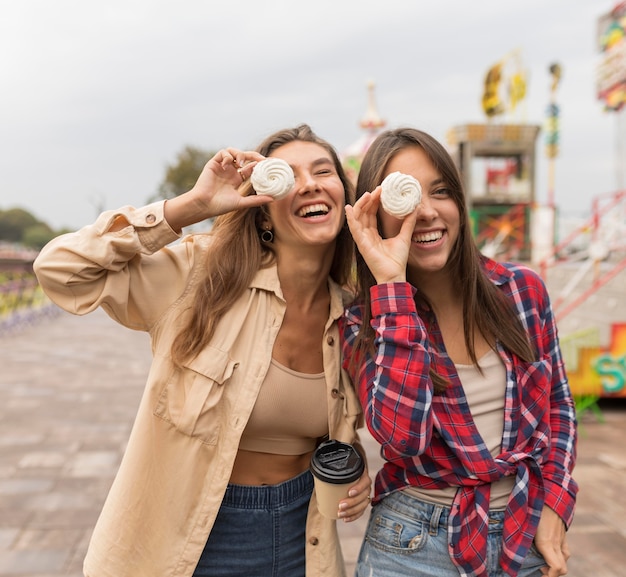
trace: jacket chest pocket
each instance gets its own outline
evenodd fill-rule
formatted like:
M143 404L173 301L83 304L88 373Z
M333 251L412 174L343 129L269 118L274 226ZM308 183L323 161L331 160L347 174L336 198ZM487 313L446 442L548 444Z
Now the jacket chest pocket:
M160 395L154 412L156 416L174 425L181 433L193 437L198 437L202 442L213 445L217 443L222 413L221 402L225 384L232 375L238 363L230 358L226 352L208 346L196 357L188 362L181 368L174 371Z

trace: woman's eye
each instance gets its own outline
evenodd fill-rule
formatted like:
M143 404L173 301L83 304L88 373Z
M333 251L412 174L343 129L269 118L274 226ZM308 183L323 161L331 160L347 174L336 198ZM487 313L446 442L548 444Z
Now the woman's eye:
M438 188L440 189L436 189L431 192L432 195L443 196L449 196L451 191L447 188Z

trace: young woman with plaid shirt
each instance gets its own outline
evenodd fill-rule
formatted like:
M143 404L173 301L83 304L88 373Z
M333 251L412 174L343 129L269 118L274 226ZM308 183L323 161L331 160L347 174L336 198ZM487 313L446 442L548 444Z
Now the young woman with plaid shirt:
M576 447L576 417L558 342L557 329L546 288L536 273L523 265L498 263L481 255L473 239L462 183L452 158L437 140L418 130L407 128L382 132L368 150L360 170L355 205L346 209L349 226L357 245L358 298L342 322L344 365L357 385L368 428L381 447L385 463L377 478L372 513L357 565L357 575L383 577L395 575L494 577L504 575L521 577L565 575L569 554L565 531L572 521L577 486L572 477ZM382 209L380 185L384 178L395 171L415 177L422 185L422 201L404 220L391 216Z

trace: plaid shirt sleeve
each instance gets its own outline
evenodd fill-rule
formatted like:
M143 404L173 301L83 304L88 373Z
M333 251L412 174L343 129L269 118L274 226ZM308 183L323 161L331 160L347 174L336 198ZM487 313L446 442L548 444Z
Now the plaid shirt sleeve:
M539 295L537 307L540 312L542 321L541 342L541 349L551 360L552 374L550 404L550 418L551 440L550 451L542 467L545 492L545 504L555 511L569 527L573 519L576 494L579 488L571 476L576 458L577 428L575 408L568 382L559 344L557 327L547 291L540 278L534 277Z
M430 443L432 431L432 408L433 387L429 375L430 362L427 347L427 334L422 321L417 314L413 294L414 290L409 283L391 283L372 286L371 291L372 326L375 332L375 355L364 360L353 358L354 341L361 325L358 313L353 310L346 318L344 330L344 363L358 389L368 427L373 437L381 444L383 452L388 459L421 454Z

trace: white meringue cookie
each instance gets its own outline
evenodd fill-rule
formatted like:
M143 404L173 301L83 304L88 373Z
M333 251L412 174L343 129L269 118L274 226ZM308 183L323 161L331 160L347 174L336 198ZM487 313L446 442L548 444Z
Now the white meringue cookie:
M293 171L289 164L282 159L271 157L258 162L254 167L250 179L253 187L257 194L268 195L277 200L282 198L288 194L292 189L295 183L295 179Z
M381 185L382 189L380 197L383 209L389 214L398 218L402 218L414 211L421 201L422 193L420 182L412 176L397 172L393 172L384 179Z

